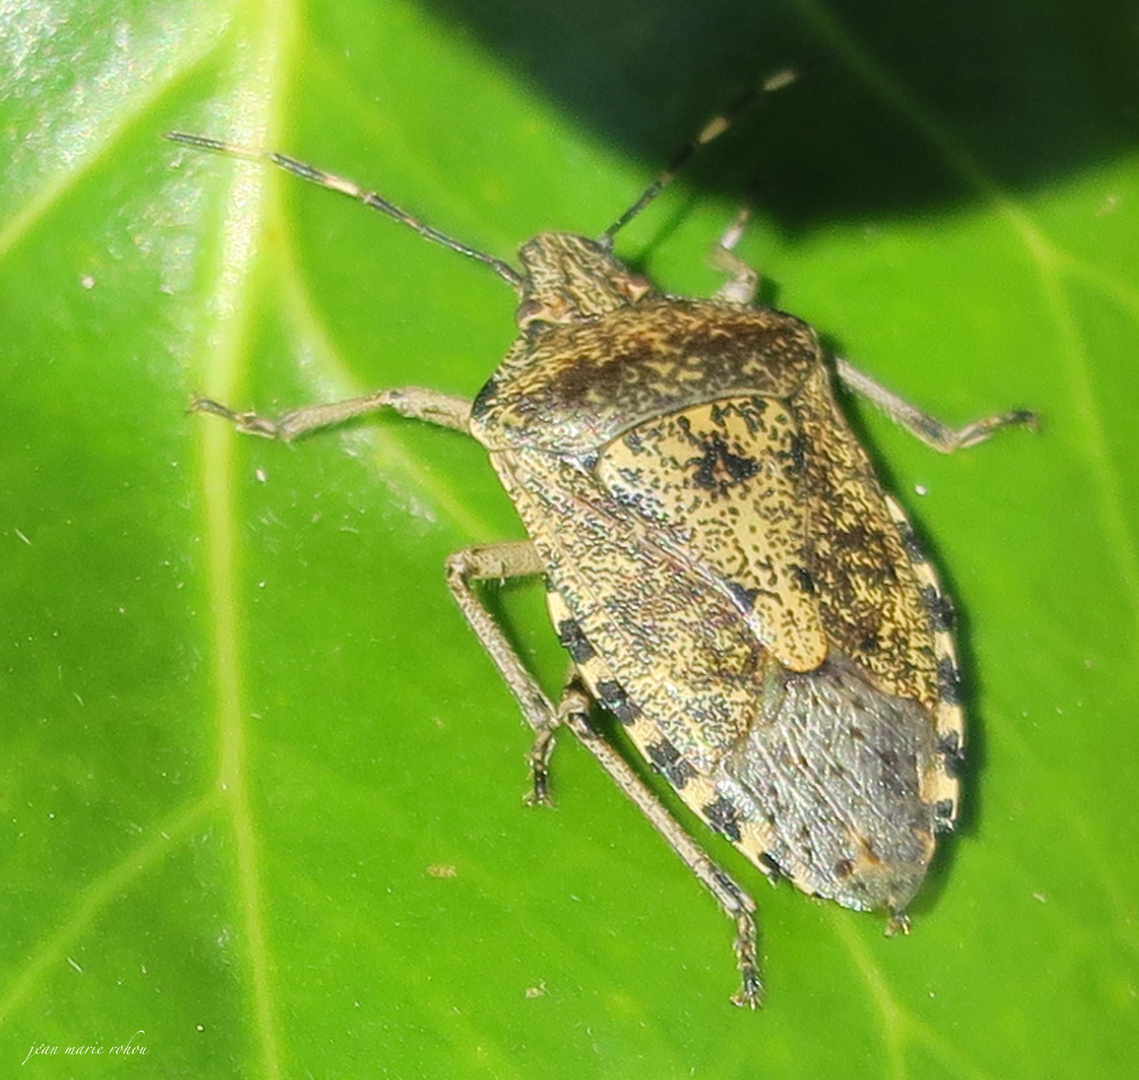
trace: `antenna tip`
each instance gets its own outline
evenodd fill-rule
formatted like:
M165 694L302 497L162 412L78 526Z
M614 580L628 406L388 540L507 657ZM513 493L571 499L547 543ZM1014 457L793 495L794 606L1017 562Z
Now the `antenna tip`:
M784 88L797 80L798 76L797 72L790 68L783 68L774 73L766 78L761 85L761 89L765 92L773 92Z
M253 150L231 143L201 135L177 131L164 132L164 138L175 143L197 149L252 160L259 160L263 155Z

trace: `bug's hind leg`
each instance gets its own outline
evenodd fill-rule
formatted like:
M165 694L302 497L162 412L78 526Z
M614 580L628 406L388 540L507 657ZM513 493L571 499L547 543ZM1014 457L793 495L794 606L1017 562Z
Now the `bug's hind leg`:
M466 619L509 687L536 736L535 747L531 754L536 801L545 801L542 797L547 785L545 767L552 749L553 733L559 722L558 713L522 660L500 624L473 587L475 581L504 581L509 579L543 575L544 569L532 544L528 541L514 541L465 548L449 556L446 563L447 584Z
M740 989L732 998L733 1004L754 1009L761 1004L763 989L758 960L759 936L755 903L751 896L709 857L684 829L667 808L618 752L590 722L590 698L577 680L572 677L563 692L558 710L559 719L594 756L621 790L641 811L678 856L712 895L726 915L736 924L734 945L741 981Z

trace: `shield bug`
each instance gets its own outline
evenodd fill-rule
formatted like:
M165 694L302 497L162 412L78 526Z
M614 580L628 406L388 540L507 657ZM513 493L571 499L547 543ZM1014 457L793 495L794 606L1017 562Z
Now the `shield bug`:
M381 409L467 433L484 445L530 539L464 549L447 559L446 580L463 613L505 679L535 735L531 761L534 802L548 800L547 768L557 728L569 727L642 811L736 923L735 947L742 983L734 1002L754 1007L761 997L754 901L692 838L590 720L595 702L615 716L644 757L710 827L729 839L765 874L853 909L886 911L891 929L906 929L905 909L924 879L939 834L955 825L964 737L950 604L898 504L882 488L834 398L832 376L869 399L931 447L947 452L979 443L1000 427L1033 422L1032 414L1016 410L953 430L911 406L843 360L826 356L812 327L794 316L753 303L757 277L733 252L743 221L734 223L713 251L729 281L709 301L669 295L616 260L613 235L648 205L692 151L727 128L728 117L717 117L599 240L548 231L524 243L517 267L457 242L354 183L281 154L264 155L200 136L172 133L169 138L191 147L262 159L379 210L427 238L486 264L516 291L518 338L501 365L471 401L416 387L384 389L362 398L298 409L273 420L197 398L192 407L231 419L241 431L286 440ZM544 693L481 598L479 584L526 576L544 577L553 627L572 660L571 675L556 703Z

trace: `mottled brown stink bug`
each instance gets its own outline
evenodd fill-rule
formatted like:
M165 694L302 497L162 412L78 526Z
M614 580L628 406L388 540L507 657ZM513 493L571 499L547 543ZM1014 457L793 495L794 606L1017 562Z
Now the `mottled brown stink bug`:
M1002 426L1031 422L1031 413L1012 412L952 430L902 401L842 360L826 358L813 328L793 316L753 304L757 276L733 255L739 222L719 241L714 257L731 278L711 301L672 296L626 268L612 253L613 235L651 201L684 159L728 125L714 120L598 241L566 233L540 233L518 251L522 270L456 242L353 183L279 154L263 155L197 136L172 134L182 144L269 161L390 215L426 237L487 264L517 291L519 338L473 402L421 388L386 389L360 399L299 409L273 421L198 398L193 408L226 416L243 431L285 440L380 409L466 432L482 443L526 527L530 540L467 548L447 560L447 584L509 686L537 737L531 756L534 800L547 799L547 766L557 728L567 726L598 759L733 918L742 986L734 1001L754 1007L761 997L754 901L689 836L589 719L594 701L616 716L646 759L709 826L728 838L765 874L854 909L884 909L898 929L933 856L936 834L954 827L964 735L949 603L898 504L883 491L832 395L831 372L931 446L947 452L979 442ZM546 696L480 598L473 583L543 575L553 626L574 662L558 704Z

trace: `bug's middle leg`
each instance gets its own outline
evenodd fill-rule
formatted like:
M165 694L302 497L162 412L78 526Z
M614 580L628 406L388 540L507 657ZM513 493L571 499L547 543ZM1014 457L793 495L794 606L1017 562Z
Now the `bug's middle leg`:
M475 581L498 580L543 575L544 569L532 544L526 540L465 548L449 556L446 565L448 586L464 615L520 705L525 718L535 733L535 740L529 757L533 782L527 801L538 803L549 803L548 761L553 750L556 729L561 722L559 714L515 650L496 618L488 609L472 586Z

